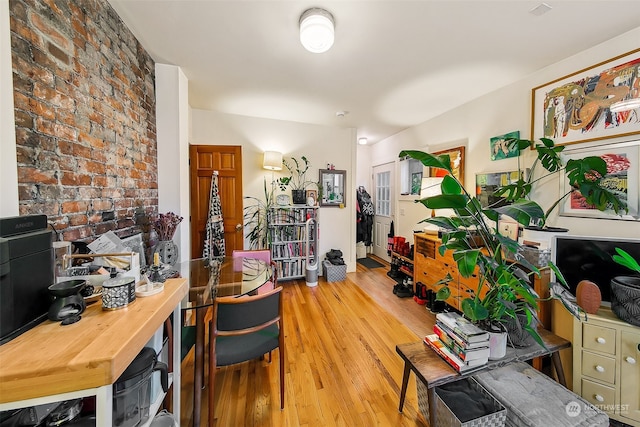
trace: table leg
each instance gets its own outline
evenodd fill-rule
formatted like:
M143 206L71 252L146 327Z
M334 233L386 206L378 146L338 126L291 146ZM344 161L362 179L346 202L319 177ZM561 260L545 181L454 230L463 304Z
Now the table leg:
M406 393L409 377L411 371L409 363L405 360L404 368L402 384L400 395L399 408L399 412L402 413L405 399Z
M204 320L206 309L202 308L198 308L196 311L196 339L195 346L194 369L194 396L193 413L194 427L200 426L201 408L201 398L203 385L204 355L205 327Z
M429 425L435 427L436 425L436 400L435 387L430 387L432 388L427 388L428 403L429 411Z
M558 378L558 382L563 386L566 387L566 379L565 377L561 359L558 351L551 353L551 360L554 367L554 369Z

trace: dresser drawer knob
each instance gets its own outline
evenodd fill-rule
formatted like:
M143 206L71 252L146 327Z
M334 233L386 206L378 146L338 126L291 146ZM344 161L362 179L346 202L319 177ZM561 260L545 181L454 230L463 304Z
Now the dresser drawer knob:
M599 402L604 402L604 397L598 394L594 395L595 400L597 400Z
M596 365L595 368L595 370L601 373L605 371L605 368L604 367L600 365Z
M597 337L599 338L596 338L597 343L601 344L605 344L606 343L606 339L601 337Z
M634 364L636 363L636 359L632 357L629 356L625 358L626 362L630 364Z

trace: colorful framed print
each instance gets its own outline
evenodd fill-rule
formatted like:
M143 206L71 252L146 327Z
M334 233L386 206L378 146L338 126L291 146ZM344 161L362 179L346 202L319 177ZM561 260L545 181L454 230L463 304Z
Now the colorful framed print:
M584 198L578 191L574 191L571 195L564 200L560 207L560 215L593 218L599 218L625 220L640 220L639 216L640 148L640 141L630 142L572 150L566 150L562 155L565 160L574 158L578 159L587 156L598 156L604 159L607 164L607 175L602 184L618 195L620 199L626 201L628 208L628 214L620 215L610 211L602 212L584 202ZM569 181L565 178L561 184L562 195L569 191Z
M640 48L608 60L532 89L531 139L537 140L543 137L553 139L557 146L640 134L640 74Z
M515 131L506 134L490 138L490 148L491 152L490 157L492 161L515 157L519 156L519 150L515 147L508 147L506 143L508 139L520 139L520 131Z
M464 185L464 171L465 159L464 154L465 150L465 146L461 146L432 153L430 154L438 156L446 154L449 155L451 168L455 177ZM429 177L444 177L448 173L444 170L435 168L429 168Z
M421 189L422 176L422 172L416 172L411 174L411 195L420 195Z
M316 190L306 190L306 194L307 204L310 206L316 206L318 201L318 191Z
M476 174L476 196L482 207L488 207L495 208L503 206L508 203L505 199L494 194L497 189L504 186L515 183L520 177L520 172L517 170L513 171Z

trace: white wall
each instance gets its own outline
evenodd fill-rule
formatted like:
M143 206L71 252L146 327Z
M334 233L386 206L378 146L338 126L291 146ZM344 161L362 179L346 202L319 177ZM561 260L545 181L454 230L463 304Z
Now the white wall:
M158 184L158 213L174 212L184 218L177 230L173 240L178 245L180 261L188 260L191 254L190 239L190 216L189 157L189 148L188 143L189 127L188 80L180 68L173 65L156 64L155 68L156 84L156 109Z
M268 150L281 151L284 157L295 157L306 156L311 165L307 178L313 181L318 181L320 169L326 168L327 163L333 163L336 170L347 170L346 186L347 192L346 208L342 209L335 207L320 207L319 212L320 234L319 254L323 260L325 253L331 249L339 249L343 252L348 271L355 271L356 256L355 251L355 178L353 173L356 169L356 135L354 129L342 129L306 124L225 114L204 110L192 109L190 144L199 145L242 145L243 169L243 195L263 198L264 180L268 186L271 181L285 175L285 171L273 173L262 168L263 153Z
M494 161L490 161L489 142L490 137L518 130L523 138L530 138L530 111L531 89L553 80L638 48L640 27L618 37L544 69L523 80L473 101L463 106L390 137L371 147L371 166L395 160L402 149L418 149L431 152L466 143L465 187L474 194L475 175L481 172L517 170L516 158ZM569 228L571 234L597 236L626 237L640 237L640 222L629 221L560 217L552 214L550 225ZM396 208L395 220L396 234L411 238L412 230L423 228L416 222L430 215L430 211L420 205L400 201ZM560 183L556 179L544 184L534 196L543 208L549 207L558 196ZM524 164L530 165L532 153L527 153L528 157ZM606 143L631 139L608 139ZM399 216L400 209L404 209L404 216ZM591 145L605 143L600 141Z
M15 128L11 52L10 41L9 6L8 0L0 0L0 217L17 216L19 212L18 203L18 189Z

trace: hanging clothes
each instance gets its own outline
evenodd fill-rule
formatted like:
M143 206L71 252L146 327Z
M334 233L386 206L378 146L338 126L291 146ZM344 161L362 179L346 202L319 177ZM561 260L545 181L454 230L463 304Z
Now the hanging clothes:
M222 212L219 192L218 179L218 172L214 171L212 175L210 192L208 217L206 225L206 235L204 243L203 258L207 258L211 260L217 257L225 257L225 249L224 230Z
M375 212L371 197L367 192L363 186L360 186L357 191L357 238L358 242L362 241L367 246L372 246L372 236L373 220Z

